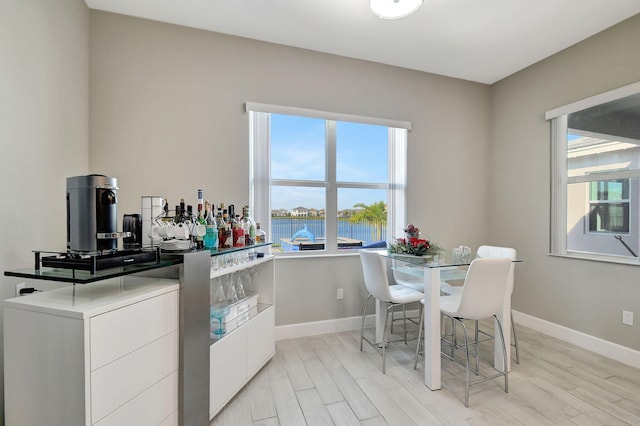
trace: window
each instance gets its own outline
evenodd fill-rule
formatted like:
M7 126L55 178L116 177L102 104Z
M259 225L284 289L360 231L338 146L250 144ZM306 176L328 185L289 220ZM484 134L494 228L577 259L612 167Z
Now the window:
M552 203L551 226L551 254L562 255L625 263L638 263L640 225L640 83L629 86L547 112L546 118L551 120L552 130Z
M385 241L388 235L399 235L404 224L404 194L406 183L406 143L408 123L270 105L248 103L251 146L251 202L256 220L260 222L275 250L285 252L313 252L323 251L333 253Z
M601 181L597 181L589 182L589 202L588 231L596 233L629 233L629 179L617 179L619 180Z

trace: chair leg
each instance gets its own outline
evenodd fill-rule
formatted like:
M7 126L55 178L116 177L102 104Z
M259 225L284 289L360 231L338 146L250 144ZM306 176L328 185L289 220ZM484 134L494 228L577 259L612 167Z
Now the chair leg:
M460 320L463 330L465 342L466 366L466 374L465 397L465 407L469 407L469 398L470 376L470 370L469 349L469 345L466 325L464 321Z
M503 353L504 367L505 387L505 393L508 393L508 375L509 371L508 371L506 362L507 358L507 352L505 342L504 335L501 323L496 315L494 315L495 321L497 322L501 340Z
M391 310L391 320L390 329L390 333L393 334L394 320L395 307L396 306L392 305Z
M404 334L404 341L406 345L407 343L407 324L406 309L406 305L403 304L403 308Z
M369 301L372 296L369 294L366 300L364 309L361 323L360 344L360 350L362 353L363 349L363 344L364 336L363 338L364 331L364 327L366 312L368 304Z
M392 305L388 307L386 311L385 322L383 333L382 350L382 359L383 357L382 370L383 374L386 374L386 357L387 335L387 328L389 316L389 312L393 313L394 305ZM392 319L392 325L393 323L393 317Z
M479 321L475 319L475 370L479 372Z
M452 336L451 353L450 355L453 360L455 353L454 355L455 348L457 345L456 326L456 322L454 318L450 316L452 331Z
M511 311L511 328L513 336L513 344L515 348L516 358L516 364L520 364L519 352L519 348L517 340L515 322L514 324L513 317L513 311Z
M422 343L422 339L424 320L424 316L423 307L421 303L419 311L420 313L419 326L419 330L416 348L416 351L414 361L414 370L418 369L417 368L417 364L420 350L420 347Z

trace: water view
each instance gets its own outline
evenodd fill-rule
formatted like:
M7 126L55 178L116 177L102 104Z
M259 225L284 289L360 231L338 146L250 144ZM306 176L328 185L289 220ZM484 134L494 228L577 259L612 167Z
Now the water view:
M325 239L325 221L323 217L273 217L271 220L271 238L274 247L281 248L283 239L287 240L294 236L294 234L304 228L305 224L310 233L314 235L316 239ZM381 232L380 237L376 237L376 232L375 225L370 222L363 222L353 223L347 218L338 218L338 237L347 241L358 241L363 246L377 242L386 240L386 229L383 225Z

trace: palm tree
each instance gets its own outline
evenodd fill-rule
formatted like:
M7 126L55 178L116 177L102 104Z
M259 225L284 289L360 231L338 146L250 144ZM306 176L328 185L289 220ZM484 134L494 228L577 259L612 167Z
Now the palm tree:
M358 203L354 205L354 208L359 208L363 209L354 214L349 218L350 222L354 223L367 222L372 224L372 241L381 241L382 229L387 224L387 218L386 205L384 201L379 201L370 205L366 205L362 203Z

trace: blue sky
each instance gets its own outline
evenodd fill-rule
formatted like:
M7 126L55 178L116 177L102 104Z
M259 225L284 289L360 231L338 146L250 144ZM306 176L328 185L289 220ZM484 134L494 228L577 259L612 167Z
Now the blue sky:
M271 178L324 181L325 177L325 121L321 119L271 114ZM387 127L345 122L338 122L336 126L337 147L336 152L337 159L336 170L337 180L344 182L370 182L383 183L387 181ZM324 208L324 188L283 187L272 190L272 209L290 209L300 206L320 209ZM338 210L351 208L357 203L370 204L377 201L386 201L386 190L340 189L338 193Z

